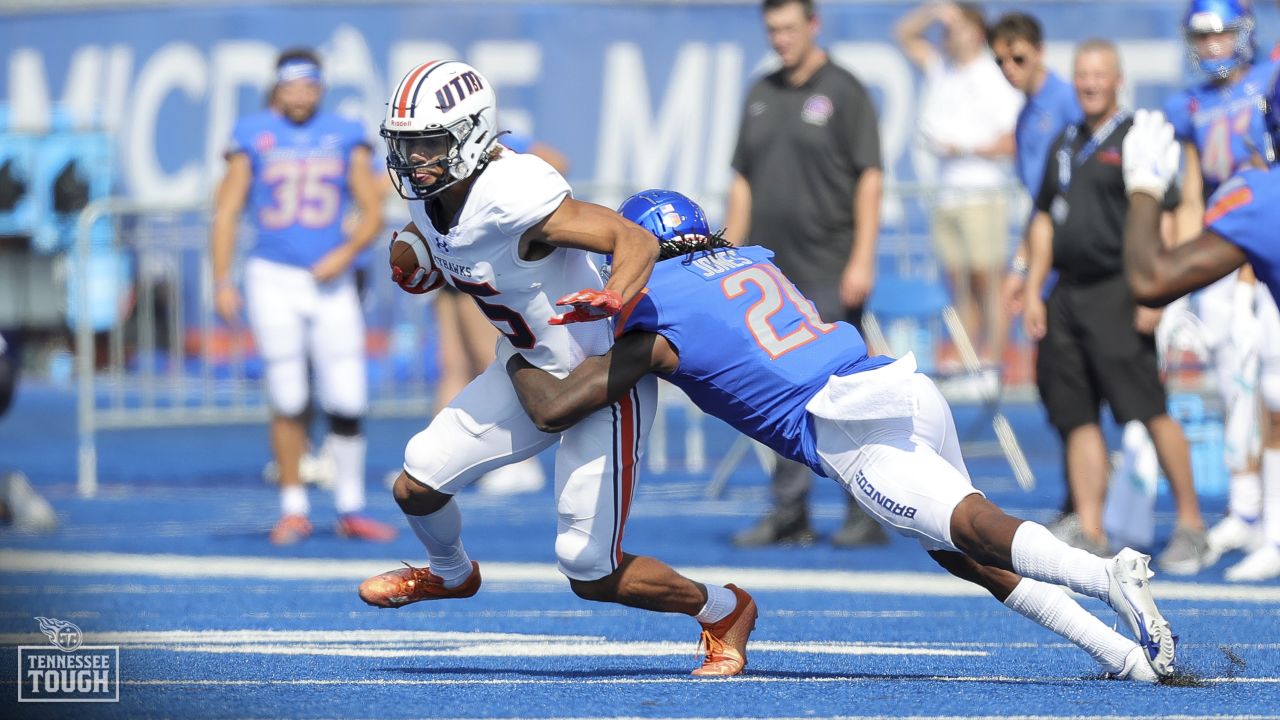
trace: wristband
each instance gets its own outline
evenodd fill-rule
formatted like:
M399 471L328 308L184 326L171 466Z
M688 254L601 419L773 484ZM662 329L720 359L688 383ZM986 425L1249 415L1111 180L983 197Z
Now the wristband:
M1015 256L1012 260L1009 267L1009 272L1024 278L1028 275L1029 268L1026 258L1019 256Z

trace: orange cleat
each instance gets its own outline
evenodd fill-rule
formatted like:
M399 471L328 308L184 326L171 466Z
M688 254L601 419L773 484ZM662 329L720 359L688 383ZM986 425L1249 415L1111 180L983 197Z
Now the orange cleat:
M414 568L405 563L405 568L384 573L365 580L359 587L359 594L362 600L373 607L396 608L420 601L470 597L476 594L481 584L481 577L477 563L473 560L471 573L462 584L454 588L446 588L440 577L430 571L429 567Z
M340 516L336 528L336 532L340 537L363 540L373 542L389 542L397 536L397 530L392 526L372 519L366 516L355 513L349 513Z
M290 545L309 537L312 531L311 523L304 515L283 515L270 533L269 539L272 544L279 545Z
M705 658L700 668L692 671L692 675L703 677L726 677L740 674L747 663L746 652L747 641L754 627L758 614L753 598L745 591L732 584L724 586L731 590L737 598L737 604L733 612L715 624L704 624L698 648L706 647Z

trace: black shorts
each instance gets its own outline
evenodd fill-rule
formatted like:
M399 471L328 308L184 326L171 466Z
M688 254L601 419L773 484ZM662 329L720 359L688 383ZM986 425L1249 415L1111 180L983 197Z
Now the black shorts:
M1122 274L1088 284L1069 284L1059 281L1047 303L1047 333L1039 343L1036 366L1038 388L1051 422L1063 435L1083 425L1098 422L1101 401L1106 401L1117 423L1122 424L1134 420L1145 421L1166 413L1166 394L1159 375L1154 337L1138 333L1134 326L1136 303Z

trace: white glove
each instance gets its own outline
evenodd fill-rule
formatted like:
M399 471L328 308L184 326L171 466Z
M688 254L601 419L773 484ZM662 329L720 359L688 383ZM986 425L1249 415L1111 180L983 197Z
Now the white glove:
M1133 123L1122 144L1123 175L1128 195L1140 192L1148 194L1159 199L1163 198L1178 171L1181 147L1174 137L1174 129L1159 111L1138 110L1135 114Z

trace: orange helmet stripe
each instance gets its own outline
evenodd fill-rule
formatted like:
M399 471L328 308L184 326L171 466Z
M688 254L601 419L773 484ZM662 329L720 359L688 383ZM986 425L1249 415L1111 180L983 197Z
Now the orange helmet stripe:
M427 70L442 61L434 60L417 66L407 78L401 87L398 100L396 106L395 114L400 117L405 117L409 99L412 93L412 89L416 84L419 77Z

